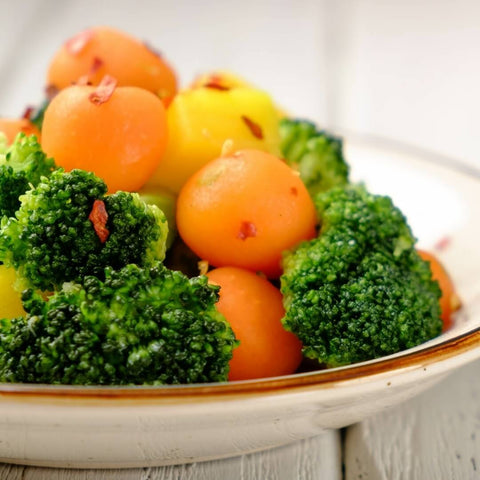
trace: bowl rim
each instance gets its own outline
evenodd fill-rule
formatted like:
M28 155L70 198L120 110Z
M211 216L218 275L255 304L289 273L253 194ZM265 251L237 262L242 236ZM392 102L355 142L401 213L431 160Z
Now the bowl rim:
M120 386L88 386L4 383L0 384L0 397L19 397L30 398L35 397L54 398L137 399L177 399L189 397L198 398L212 396L221 396L281 393L292 392L310 387L321 388L337 387L353 381L409 369L419 368L426 370L428 366L466 354L478 348L480 357L480 325L467 332L431 345L420 346L391 355L351 365L284 376L241 381L183 385L170 385L148 386L142 385Z

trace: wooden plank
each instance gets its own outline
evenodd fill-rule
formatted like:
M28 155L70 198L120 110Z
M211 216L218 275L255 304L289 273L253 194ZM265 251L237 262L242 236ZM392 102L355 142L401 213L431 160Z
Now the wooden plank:
M315 480L322 478L333 480L341 480L341 452L339 431L328 431L323 434L308 440L300 441L290 445L266 451L223 460L197 463L186 465L138 469L112 470L75 470L29 467L0 464L0 479L17 480L227 480Z
M348 429L346 434L344 455L345 460L346 480L404 480L447 479L451 480L480 479L480 362L477 361L453 373L439 384L420 396L400 406L365 421Z

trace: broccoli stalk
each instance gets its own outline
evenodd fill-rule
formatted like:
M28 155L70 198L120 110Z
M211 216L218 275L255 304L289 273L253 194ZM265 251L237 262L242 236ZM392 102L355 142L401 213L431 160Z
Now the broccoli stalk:
M388 355L420 344L440 334L442 327L439 303L441 293L437 282L433 281L428 263L422 260L415 249L415 240L403 214L393 204L390 198L371 194L362 186L336 187L315 197L321 221L321 228L317 238L303 243L284 257L284 272L281 278L281 285L286 311L284 322L286 328L299 336L304 345L304 356L320 361L330 367L353 363Z
M237 343L229 325L216 308L219 287L208 284L206 277L188 278L179 272L173 272L159 263L145 269L132 264L118 271L107 267L104 282L96 277L85 277L81 283L67 283L46 300L33 290L26 290L23 295L26 316L0 322L0 381L7 382L96 385L171 384L226 381L232 352Z
M103 181L90 172L75 170L68 172L58 169L47 178L43 178L39 184L20 197L21 204L15 218L3 218L0 228L0 260L16 269L21 289L28 287L49 291L60 288L64 282L80 281L83 276L92 275L102 278L106 266L118 269L130 263L147 266L158 260L164 260L168 226L163 212L153 205L146 205L136 193L117 192L106 196L107 188Z
M49 176L55 168L55 164L53 159L47 157L41 148L35 136L27 136L23 133L19 133L13 143L8 147L6 138L2 133L0 136L0 218L4 216L10 217L14 215L20 205L19 197L23 194L32 186L36 186L44 176Z
M335 186L344 185L348 183L349 168L343 156L343 150L342 140L324 131L317 130L314 124L308 121L291 119L281 119L280 125L281 151L288 164L298 171L309 192L313 196L318 193L329 189Z

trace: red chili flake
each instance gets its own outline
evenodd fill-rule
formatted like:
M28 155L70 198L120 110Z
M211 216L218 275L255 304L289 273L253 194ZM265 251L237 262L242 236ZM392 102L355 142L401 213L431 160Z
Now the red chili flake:
M451 241L451 237L445 236L446 237L442 237L434 246L435 249L439 251L443 251L444 250L450 245Z
M298 196L298 189L295 187L291 187L290 189L290 193L294 196Z
M94 74L103 66L104 62L102 59L96 56L95 56L92 61L92 62L89 73L92 75Z
M240 229L236 237L242 240L245 240L250 237L256 237L257 233L256 226L252 222L244 221L240 224Z
M45 87L45 94L48 100L51 100L58 94L59 90L57 87L51 84L50 84Z
M86 30L79 33L65 42L65 47L68 53L72 55L76 55L81 52L94 35L94 32L91 30Z
M117 85L117 80L113 77L109 75L105 75L100 83L96 89L89 96L89 100L96 105L100 105L108 101L111 97Z
M21 117L23 119L25 119L30 120L35 110L35 108L31 106L27 106L24 111Z
M230 89L230 87L223 85L219 83L213 82L215 81L211 81L203 85L206 88L214 89L222 91L229 91Z
M263 133L261 127L250 119L250 118L245 115L240 116L244 122L250 130L253 135L257 138L259 139L263 139Z
M224 82L222 76L214 73L209 76L207 81L203 86L207 88L218 89L216 90L226 91L231 90L229 86L224 84Z
M100 240L101 243L105 243L108 238L110 233L106 226L108 218L108 214L106 210L105 203L101 200L95 200L93 204L92 209L88 218L92 223L96 234Z
M94 57L88 73L79 77L76 82L74 82L75 85L84 86L92 85L92 82L90 77L96 74L99 69L101 68L104 63L103 60L98 57Z

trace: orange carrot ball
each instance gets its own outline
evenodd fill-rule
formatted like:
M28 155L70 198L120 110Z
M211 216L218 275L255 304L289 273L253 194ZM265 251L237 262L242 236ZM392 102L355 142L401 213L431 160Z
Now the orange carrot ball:
M29 120L25 118L0 118L0 131L4 133L7 139L7 143L10 144L14 141L18 133L22 132L28 135L35 135L40 142L40 133L36 126Z
M144 184L159 164L166 146L167 138L167 129L165 108L161 100L149 91L136 87L115 87L114 81L110 79L112 83L107 82L99 87L87 86L72 86L63 90L52 100L45 113L42 131L42 147L49 156L53 157L56 163L67 171L76 168L92 171L106 182L110 191L122 190L136 191Z
M179 194L177 206L177 223L179 232L185 243L201 258L216 266L236 266L255 271L261 271L271 278L279 277L281 270L281 253L304 240L315 236L316 216L314 205L303 183L296 173L280 159L270 154L257 150L241 150L231 155L219 158L207 164L188 179Z
M210 283L220 285L220 299L217 305L218 310L225 316L240 343L234 350L230 365L229 380L243 380L293 374L301 362L302 355L301 351L302 345L296 336L284 329L281 320L284 315L284 311L281 292L264 278L244 269L232 267L222 267L211 271L207 274Z
M448 330L453 324L453 313L460 308L461 302L459 297L456 292L453 282L447 270L437 257L433 253L423 250L418 250L420 257L425 261L429 262L432 273L432 278L438 282L442 293L440 300L441 316L443 324L443 331Z
M116 77L120 86L137 86L148 90L163 98L171 99L177 91L177 82L175 73L165 59L142 42L122 31L103 26L99 26L82 31L66 41L53 57L49 66L47 74L47 81L49 86L60 90L76 82L80 79L97 86L106 74Z

